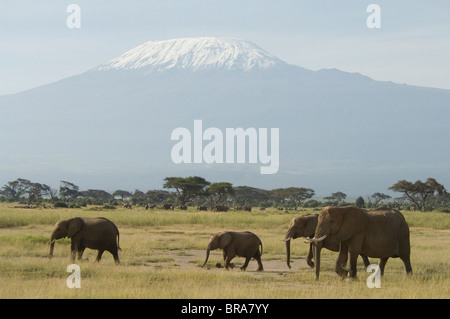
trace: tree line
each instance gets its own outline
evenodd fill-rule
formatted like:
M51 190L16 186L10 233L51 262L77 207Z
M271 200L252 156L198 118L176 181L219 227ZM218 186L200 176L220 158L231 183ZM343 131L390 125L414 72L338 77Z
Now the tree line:
M117 205L123 204L161 207L165 204L169 204L175 207L200 206L213 210L220 205L230 207L239 206L267 208L272 207L296 210L300 207L320 207L328 205L337 206L352 204L362 208L371 208L383 205L399 208L408 208L426 211L434 209L440 209L450 213L450 196L443 185L439 183L433 178L428 178L425 182L419 181L413 182L400 180L388 189L402 194L402 196L393 198L389 195L378 192L364 198L360 196L353 202L346 201L347 195L339 190L321 199L313 199L315 193L314 189L303 187L291 187L268 190L246 186L234 186L229 182L216 182L212 183L199 176L191 176L189 177L168 177L164 179L163 189L149 190L145 192L138 190L132 192L124 190L117 190L112 193L97 189L80 190L79 186L67 181L60 181L59 189L55 189L45 184L33 182L22 178L7 182L0 190L0 201L17 202L29 205L44 205L50 203L63 206L72 207L91 205L106 205L112 208Z

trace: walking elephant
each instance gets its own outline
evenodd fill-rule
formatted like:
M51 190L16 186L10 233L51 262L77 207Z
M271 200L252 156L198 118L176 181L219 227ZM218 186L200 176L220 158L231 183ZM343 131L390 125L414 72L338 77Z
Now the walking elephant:
M291 239L295 239L300 237L305 238L313 238L314 236L318 221L318 213L313 215L306 215L293 218L289 225L289 227L284 240L286 242L287 264L288 267L291 268L290 263L290 247ZM322 242L321 247L322 247L335 252L339 251L339 242L335 240L334 236L329 236ZM310 248L306 260L307 264L312 268L314 267L313 256L313 248L314 244L310 243ZM366 256L362 255L361 256L363 259L365 267L368 267L370 264L369 260ZM348 259L342 261L344 266Z
M410 261L410 235L408 225L403 215L397 210L386 208L380 208L369 212L352 206L344 207L327 207L323 208L319 216L314 238L315 246L315 276L318 280L320 271L320 249L318 249L323 241L331 235L340 243L339 255L336 261L335 270L343 279L348 275L352 279L356 278L356 265L358 254L362 254L369 257L380 258L379 264L381 275L383 275L386 262L390 257L394 258L399 257L404 263L406 274L412 273L412 269ZM342 268L342 262L349 254L350 262L349 272Z
M258 236L249 231L241 232L225 231L212 236L206 250L206 258L202 267L207 263L211 249L214 250L219 248L223 250L223 255L225 268L229 269L231 260L236 256L245 257L245 262L241 269L241 270L245 271L252 257L255 258L258 264L258 268L257 271L263 271L263 266L261 261L262 249L262 243ZM259 246L261 246L261 250L259 250Z
M55 240L67 237L71 239L71 255L72 261L75 261L76 254L78 254L78 259L81 260L85 248L88 248L98 250L98 254L96 260L100 261L102 255L105 250L110 252L113 256L116 264L120 263L118 254L119 244L119 231L115 224L106 218L84 218L77 217L59 221L55 224L54 229L51 235L50 248L50 252L49 257L51 258L53 255Z

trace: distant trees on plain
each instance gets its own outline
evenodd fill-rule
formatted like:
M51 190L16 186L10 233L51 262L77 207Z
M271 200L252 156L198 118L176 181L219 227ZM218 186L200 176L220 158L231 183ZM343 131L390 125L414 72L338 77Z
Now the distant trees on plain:
M436 209L446 212L450 212L450 196L443 185L438 182L433 178L429 178L424 182L420 181L410 182L402 179L387 189L401 194L402 196L394 198L381 192L377 192L364 198L360 196L355 200L348 200L345 193L338 191L320 199L312 199L316 195L314 189L303 187L291 187L268 190L247 186L234 186L227 182L210 182L198 176L188 177L165 177L162 189L155 189L144 192L137 189L133 192L119 189L111 193L104 190L94 189L80 190L80 187L68 181L61 181L58 189L22 178L7 182L0 190L0 201L9 202L16 202L28 205L41 205L52 204L57 207L78 207L90 205L103 205L110 208L126 204L129 209L133 205L157 208L167 204L184 209L188 206L201 207L207 207L211 210L220 207L258 207L262 209L270 207L289 210L296 210L300 207L313 207L354 205L364 208L370 208L382 206L425 211Z

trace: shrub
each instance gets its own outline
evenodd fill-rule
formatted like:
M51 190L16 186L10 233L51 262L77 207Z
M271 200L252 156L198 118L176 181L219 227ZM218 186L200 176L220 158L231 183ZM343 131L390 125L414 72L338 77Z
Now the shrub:
M67 208L69 207L67 203L60 201L58 201L54 203L54 208Z
M320 207L321 205L321 203L319 201L312 199L307 201L303 204L303 207L308 208L313 208Z
M364 208L365 204L365 201L364 200L361 196L357 198L355 204L358 208Z

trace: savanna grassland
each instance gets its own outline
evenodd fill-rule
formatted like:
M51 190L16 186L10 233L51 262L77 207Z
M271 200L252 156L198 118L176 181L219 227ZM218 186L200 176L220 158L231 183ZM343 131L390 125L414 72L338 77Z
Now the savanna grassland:
M289 213L272 210L245 212L211 212L146 210L142 208L106 210L93 206L75 209L59 208L36 209L14 208L14 204L0 203L0 298L161 298L165 299L198 298L265 298L278 299L311 298L450 298L450 214L433 212L403 212L409 224L411 233L411 259L414 275L405 277L402 262L398 259L389 259L379 289L369 289L366 284L367 274L359 258L358 281L354 282L341 281L333 270L337 253L323 250L320 280L315 282L312 269L307 266L305 260L309 246L298 239L292 242L292 270L286 266L285 244L282 240L291 219L295 216L314 212L310 209ZM72 263L70 259L70 239L61 239L56 242L53 259L49 259L49 238L56 221L76 216L85 217L106 217L115 223L120 231L120 265L115 265L111 254L105 252L100 263L95 262L96 252L87 248L82 260L76 262L81 267L81 289L69 289L65 283L69 274L66 267ZM237 268L228 271L215 266L222 261L222 254L220 250L212 251L207 265L201 269L205 256L205 249L211 235L224 230L250 230L262 239L264 272L256 272L257 264L253 259L244 273ZM233 261L238 267L245 259L236 257Z

